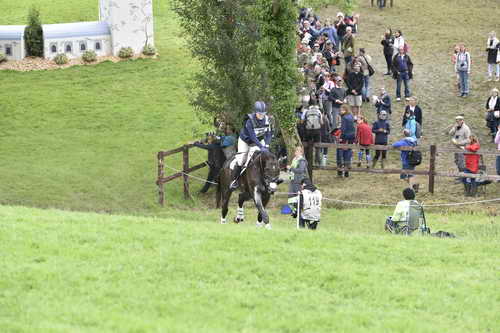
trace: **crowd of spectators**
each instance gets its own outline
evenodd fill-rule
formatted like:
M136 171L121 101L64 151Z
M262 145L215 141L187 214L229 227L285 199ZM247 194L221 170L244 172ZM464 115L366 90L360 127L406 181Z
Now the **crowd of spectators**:
M303 79L299 94L299 104L296 110L298 131L303 141L314 143L356 143L362 146L373 144L380 145L388 145L391 133L402 133L402 137L392 146L397 147L418 145L421 138L424 121L423 111L411 88L411 81L413 77L413 62L410 55L410 47L401 30L387 29L381 37L381 47L387 69L384 75L390 75L396 82L395 102L405 101L404 112L399 132L399 122L391 120L394 105L391 97L384 87L378 88L378 94L371 96L370 78L375 72L372 65L372 58L359 43L357 36L359 32L359 15L348 16L339 12L335 19L330 18L322 19L305 7L300 13L297 28L298 41L297 54L299 69ZM466 99L470 93L470 76L472 64L471 56L464 44L457 44L452 59L457 79L457 94ZM453 144L467 152L477 152L479 148L479 140L464 123L463 116L457 116L457 123L449 130ZM486 124L493 142L498 143L498 129L500 125L500 101L498 89L492 89L486 103ZM500 81L500 45L495 33L491 32L488 36L487 45L488 81ZM380 168L385 168L386 151L377 150L373 156L366 147L359 152L357 167L375 168L380 160ZM353 156L351 149L337 149L336 156L339 177L349 177ZM456 154L455 161L460 172L478 173L478 168L467 168L466 161L476 159L469 157L478 154ZM323 167L327 162L327 150L318 148L315 152L314 162ZM414 169L407 152L401 152L402 169ZM370 124L364 114L370 109L376 113L376 120ZM408 180L413 189L418 190L418 185L411 181L411 175L402 174L400 178ZM500 156L497 160L497 172L500 176ZM396 131L391 129L396 125Z

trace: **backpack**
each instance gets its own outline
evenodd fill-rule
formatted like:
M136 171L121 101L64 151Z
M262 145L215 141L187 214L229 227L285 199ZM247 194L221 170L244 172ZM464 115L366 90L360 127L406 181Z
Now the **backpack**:
M367 60L365 56L363 56L364 59L367 65L368 73L369 71L369 76L370 76L374 75L375 71L373 67L371 65Z
M415 137L418 139L420 139L422 135L422 131L420 123L419 123L415 121L416 126Z
M409 151L408 156L408 161L411 166L417 166L421 164L422 160L422 154L420 151L414 150L413 151Z
M306 112L305 118L306 122L305 126L307 130L319 130L321 127L321 111L316 107L312 107L307 111Z

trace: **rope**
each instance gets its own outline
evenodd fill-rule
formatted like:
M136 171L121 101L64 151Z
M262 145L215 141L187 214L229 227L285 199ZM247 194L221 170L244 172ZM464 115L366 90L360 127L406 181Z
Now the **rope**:
M476 201L463 202L453 203L431 204L423 204L420 206L427 207L437 207L456 206L460 206L476 204L492 202L500 201L500 198L493 199L489 199ZM336 199L323 197L324 200L334 202L353 205L373 206L386 207L395 207L395 204L372 203L364 202L358 202ZM184 172L176 169L164 164L165 167L173 171L179 172L184 175L204 183L209 183L215 185L219 184ZM299 193L283 192L274 192L275 194L282 195L296 195ZM207 165L208 167L208 162L205 162Z

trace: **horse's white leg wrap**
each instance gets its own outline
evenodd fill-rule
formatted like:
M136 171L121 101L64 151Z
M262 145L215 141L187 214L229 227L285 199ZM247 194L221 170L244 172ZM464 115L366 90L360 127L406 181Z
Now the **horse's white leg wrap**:
M272 228L271 224L270 223L266 223L268 224L265 224L265 228L268 230L271 230Z
M222 216L220 222L222 224L226 224L227 222L226 223L226 218L222 218Z
M237 218L239 221L243 221L245 216L244 215L244 208L242 207L238 207L237 210Z
M258 228L265 226L264 225L264 223L262 222L258 222L257 220L256 225Z

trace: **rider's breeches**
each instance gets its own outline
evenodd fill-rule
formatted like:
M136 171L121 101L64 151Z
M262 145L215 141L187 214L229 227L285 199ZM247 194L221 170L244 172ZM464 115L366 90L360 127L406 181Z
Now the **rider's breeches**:
M248 144L240 138L238 140L238 151L236 155L236 160L238 165L242 167L245 163L247 158L250 147L250 145ZM265 144L264 140L260 141L262 145L266 145Z

